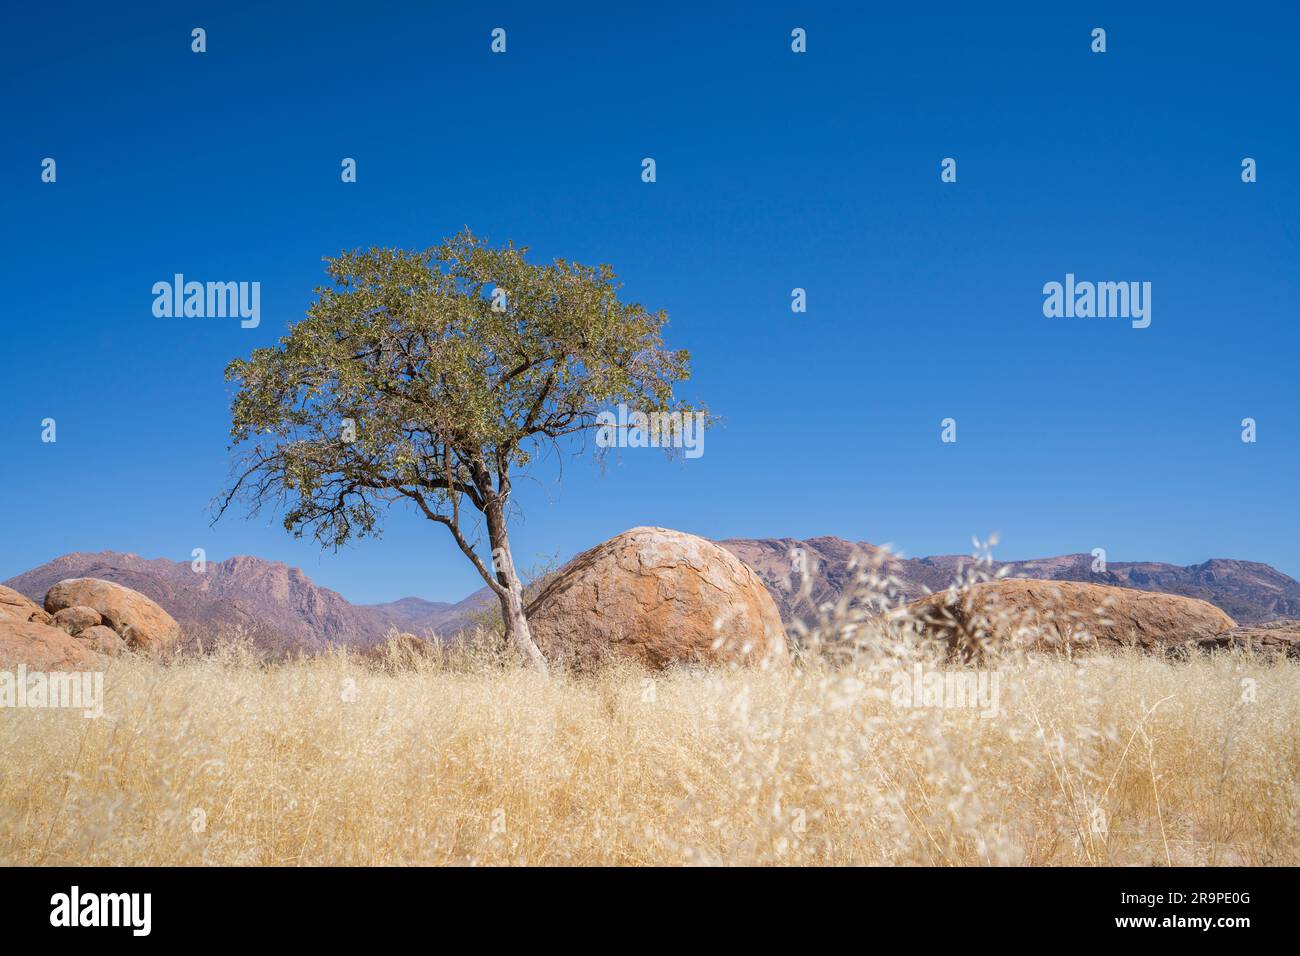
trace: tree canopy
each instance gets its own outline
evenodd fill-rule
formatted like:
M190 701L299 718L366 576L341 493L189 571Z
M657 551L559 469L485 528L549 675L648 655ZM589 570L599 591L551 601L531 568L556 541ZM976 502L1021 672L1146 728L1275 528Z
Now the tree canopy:
M515 571L486 566L462 520L465 504L486 515L493 552L508 551L504 523L512 476L527 467L543 446L596 427L599 412L621 403L648 413L694 411L674 397L674 386L689 374L689 354L664 347L662 335L668 314L619 300L620 283L609 265L586 266L561 259L545 265L526 262L526 247L493 248L467 230L424 252L374 248L326 259L331 285L316 289L316 301L278 344L229 363L225 376L238 387L232 405L232 448L238 451L233 483L217 502L217 518L239 497L256 509L271 501L284 506L284 528L335 549L351 539L379 533L383 511L392 503L406 500L428 518L447 527L493 589L505 596Z

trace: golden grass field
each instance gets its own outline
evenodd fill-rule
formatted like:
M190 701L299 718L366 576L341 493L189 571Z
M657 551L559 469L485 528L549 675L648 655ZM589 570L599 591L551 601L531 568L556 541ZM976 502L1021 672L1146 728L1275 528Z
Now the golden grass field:
M1135 655L1016 662L1002 666L999 714L991 719L961 708L902 708L891 702L887 671L865 663L834 667L806 659L788 673L735 670L648 674L632 668L549 678L498 663L445 660L374 664L340 652L312 659L266 664L235 647L162 664L135 656L115 660L105 676L105 717L94 721L69 710L0 711L0 862L9 864L304 865L329 864L734 864L1117 865L1300 864L1300 666L1225 655L1177 664Z

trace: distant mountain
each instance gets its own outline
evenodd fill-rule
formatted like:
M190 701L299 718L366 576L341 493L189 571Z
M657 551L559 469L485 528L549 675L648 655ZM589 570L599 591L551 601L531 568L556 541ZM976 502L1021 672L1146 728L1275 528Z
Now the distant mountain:
M1153 562L1107 562L1105 572L1093 572L1091 554L1075 554L1010 562L994 562L993 573L1005 567L1008 576L1096 583L1196 597L1217 605L1242 624L1300 617L1300 583L1266 564L1218 558L1187 567ZM854 557L883 559L903 598L912 599L949 586L973 560L970 556L947 555L912 559L886 558L880 548L866 542L850 542L833 536L800 540L791 538L733 539L718 542L758 572L776 600L785 621L809 617L821 606L838 598L852 579ZM796 549L802 549L802 562L812 572L808 588L793 570Z
M448 610L455 606L448 602L435 602L416 597L407 597L391 602L358 606L362 610L368 612L387 623L400 632L417 633L433 628L445 617Z
M495 603L493 592L483 587L456 604L411 597L381 604L353 605L336 592L316 585L298 568L246 555L210 564L200 573L186 563L106 551L65 555L3 583L39 603L53 584L71 577L97 577L129 586L158 602L195 637L241 629L266 650L319 649L335 643L365 648L383 640L392 631L447 637L472 624L475 616ZM873 558L884 562L902 597L910 599L948 586L973 559L954 555L898 560L871 544L828 536L811 538L730 539L718 542L755 570L773 594L785 622L814 617L817 608L839 598L852 581L855 561ZM1265 564L1219 558L1185 567L1159 563L1109 563L1104 573L1091 572L1092 555L1077 554L1004 563L1010 576L1100 583L1197 597L1219 606L1243 625L1300 616L1300 583ZM810 571L807 583L794 566L795 549L802 549L801 565Z
M817 609L837 599L851 583L854 573L852 565L855 556L885 558L885 553L879 548L866 542L852 542L836 537L825 536L801 540L792 538L730 539L716 542L754 570L764 582L775 599L783 621L788 624L795 619L810 620L816 616ZM796 560L810 572L806 577L797 569ZM802 554L796 559L796 554L801 548Z
M336 592L316 586L300 569L255 557L241 556L207 565L203 572L194 571L190 563L144 558L132 553L103 552L67 554L7 581L7 585L40 603L53 583L72 577L95 577L125 585L152 598L181 623L189 635L202 636L240 628L263 648L274 650L294 648L317 649L335 643L366 647L383 640L389 628L385 616L351 604Z
M486 585L458 603L432 602L418 598L410 597L383 604L363 605L358 608L377 615L384 623L401 632L424 636L431 633L443 636L450 636L472 624L474 616L495 604L497 599Z

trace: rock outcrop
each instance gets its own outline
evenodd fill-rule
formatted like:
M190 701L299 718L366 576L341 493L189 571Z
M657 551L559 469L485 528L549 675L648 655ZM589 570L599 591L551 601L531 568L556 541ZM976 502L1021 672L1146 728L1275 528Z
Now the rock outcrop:
M79 607L98 612L104 624L117 634L130 648L153 653L163 652L174 648L181 641L181 630L175 619L156 603L144 595L118 584L93 578L75 578L59 582L50 589L45 599L45 611L56 616L67 609Z
M22 622L33 621L37 623L48 624L52 623L52 618L42 607L19 592L9 587L0 586L0 620L10 620Z
M104 661L88 644L68 634L62 629L32 620L21 621L11 616L0 618L0 667L8 668L21 664L34 671L71 670L98 670Z
M81 605L75 605L58 610L53 616L54 625L59 627L74 637L85 629L103 625L103 617L96 609Z
M118 633L111 628L103 625L96 625L82 629L76 635L76 639L85 646L98 653L108 656L117 656L127 649L127 643Z
M1264 624L1240 626L1225 631L1217 635L1188 642L1170 649L1170 657L1188 657L1192 652L1243 651L1270 659L1282 657L1300 661L1300 620L1284 620Z
M1004 579L938 593L906 605L897 616L903 621L912 621L922 632L946 642L951 652L963 658L977 658L988 650L1015 646L1039 651L1066 650L1076 652L1133 646L1151 652L1163 652L1176 644L1213 638L1237 625L1221 609L1198 599L1108 586L1062 581Z
M674 663L788 665L786 637L775 602L755 573L733 555L706 539L663 528L639 527L619 535L575 557L549 580L525 611L541 651L552 661L584 669L617 657L630 658L659 669Z

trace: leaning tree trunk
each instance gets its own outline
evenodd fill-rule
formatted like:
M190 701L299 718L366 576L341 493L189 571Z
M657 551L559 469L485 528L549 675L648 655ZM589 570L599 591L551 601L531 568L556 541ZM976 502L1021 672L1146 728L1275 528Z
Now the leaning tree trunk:
M533 638L524 612L523 589L513 561L503 509L499 503L487 508L487 521L494 569L499 583L506 589L506 593L497 595L500 601L506 639L514 645L526 662L544 674L548 672L548 666L545 659Z

